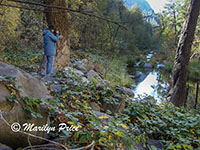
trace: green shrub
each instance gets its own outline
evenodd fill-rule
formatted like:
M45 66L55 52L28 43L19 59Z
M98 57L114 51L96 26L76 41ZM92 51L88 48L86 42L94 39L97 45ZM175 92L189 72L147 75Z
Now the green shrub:
M52 113L52 124L57 125L64 122L70 126L71 125L79 127L79 132L63 132L64 135L63 138L70 137L67 142L68 145L73 145L73 147L78 147L82 146L86 144L87 145L93 141L97 142L95 147L103 146L108 147L105 149L112 149L115 147L121 147L125 145L127 147L131 145L129 141L126 138L127 136L132 137L130 130L126 124L127 116L120 114L116 114L115 116L111 116L111 112L109 111L106 112L109 116L105 114L100 116L97 115L94 110L91 109L90 104L92 102L96 103L97 105L101 106L100 101L105 101L108 103L117 103L117 99L112 96L117 93L110 88L102 86L97 86L95 80L87 84L82 81L80 77L76 76L73 72L69 73L69 72L62 71L57 73L56 78L53 82L56 84L63 85L60 91L50 89L51 94L55 99L48 102L43 100L42 104L48 106ZM61 134L56 132L57 133L53 133L53 136L61 136ZM53 83L47 83L49 87ZM121 96L126 100L126 96Z
M0 61L13 65L22 69L28 72L37 72L37 70L42 60L43 51L41 50L31 50L26 49L16 50L10 49L12 50L4 51L0 51Z
M196 112L188 112L186 109L182 108L178 108L174 107L171 103L167 104L158 106L155 101L150 98L149 99L136 102L129 103L127 108L124 112L130 116L130 124L134 126L136 128L140 129L141 132L146 134L150 139L161 140L165 145L165 149L184 149L191 150L200 146L200 114Z

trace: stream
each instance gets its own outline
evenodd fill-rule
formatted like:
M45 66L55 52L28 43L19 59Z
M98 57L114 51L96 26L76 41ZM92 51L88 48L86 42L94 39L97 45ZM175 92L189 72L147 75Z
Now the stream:
M163 98L166 94L169 86L168 82L167 82L163 80L161 72L161 71L164 67L164 65L160 64L159 64L155 67L158 69L152 69L151 67L147 68L140 69L140 71L136 71L135 79L136 85L134 89L133 90L135 96L134 96L133 100L136 100L144 98L148 96L150 96L157 100L158 104L162 102ZM152 55L145 57L149 60ZM166 72L162 72L163 73L165 73Z
M135 98L137 98L143 96L149 95L155 97L159 96L158 95L154 88L152 87L155 87L158 83L157 76L158 78L158 73L154 71L149 73L148 74L144 79L143 81L139 81L139 82L134 90Z
M144 98L148 96L150 96L154 98L157 102L159 105L162 101L164 96L166 95L169 84L163 80L161 76L160 71L159 71L154 70L147 73L142 74L137 80L136 78L137 83L135 88L133 90L135 96L134 96L133 100L143 99Z

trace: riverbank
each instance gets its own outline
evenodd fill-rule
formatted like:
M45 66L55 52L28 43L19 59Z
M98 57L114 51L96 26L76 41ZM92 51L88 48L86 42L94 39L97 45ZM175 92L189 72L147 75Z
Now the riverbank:
M82 64L90 62L84 58L81 59L74 57L71 60L71 67L68 67L63 70L57 70L54 76L42 78L36 76L34 79L38 79L43 81L52 97L52 98L45 102L44 99L20 98L20 103L24 101L29 102L27 106L31 107L32 112L25 110L26 114L33 113L32 117L41 117L40 114L34 113L37 105L44 104L48 107L49 115L52 126L56 126L60 123L65 123L69 126L73 125L81 129L77 132L61 132L63 133L53 132L50 135L50 140L55 140L60 143L65 145L69 148L75 148L87 146L91 144L96 148L112 149L117 148L126 149L137 148L144 149L152 147L156 147L162 149L176 149L180 148L191 149L199 147L199 121L200 117L198 113L192 110L188 110L180 108L175 108L171 103L163 103L159 106L157 105L155 100L151 97L147 97L143 99L132 101L131 97L122 92L123 88L122 86L113 89L109 82L105 82L100 72L95 69L92 71L89 70ZM15 64L21 66L25 66L24 61L21 61ZM15 103L16 99L10 98L11 104ZM8 81L5 77L1 79ZM32 66L37 66L34 62ZM13 80L8 82L13 84ZM33 77L36 75L31 73ZM24 67L28 70L31 69ZM10 61L13 59L7 59Z

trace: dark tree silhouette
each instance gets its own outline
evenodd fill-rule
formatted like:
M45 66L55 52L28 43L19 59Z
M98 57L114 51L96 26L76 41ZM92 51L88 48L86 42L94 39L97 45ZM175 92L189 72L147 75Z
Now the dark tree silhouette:
M200 9L200 0L191 0L188 10L187 18L186 18L182 31L181 36L179 40L178 46L176 52L175 60L172 75L172 84L171 88L169 92L169 99L174 105L179 107L184 105L184 103L186 96L186 85L188 73L188 66L190 58L191 49L193 41L198 18Z

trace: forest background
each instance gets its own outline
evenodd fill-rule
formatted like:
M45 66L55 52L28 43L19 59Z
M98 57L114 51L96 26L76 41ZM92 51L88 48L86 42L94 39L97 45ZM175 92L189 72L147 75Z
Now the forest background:
M135 74L134 66L140 61L140 66L144 65L147 61L146 56L150 53L154 54L150 62L154 67L159 63L163 64L167 61L165 71L163 77L170 83L171 74L177 46L181 33L182 28L187 14L187 9L189 5L189 1L185 0L170 0L170 3L165 6L166 8L163 12L155 14L152 9L139 7L135 5L127 7L122 0L68 0L66 3L66 8L76 10L81 13L67 12L69 31L69 40L71 53L70 58L88 59L94 65L97 72L101 73L103 78L113 83L111 89L117 85L130 87L134 84L134 80L130 78L129 74ZM141 129L142 134L135 137L141 137L146 136L151 139L160 139L164 141L166 147L173 149L180 148L191 149L199 147L199 137L200 132L198 119L194 119L199 117L199 99L196 90L198 88L200 79L199 55L200 41L199 37L200 31L200 22L198 19L198 24L196 28L195 37L193 42L191 58L190 63L189 75L187 84L189 88L188 98L184 108L176 108L170 105L166 104L164 108L159 108L158 112L163 111L165 112L157 121L149 123L147 118L155 115L158 111L154 111L158 107L153 103L133 104L125 109L125 113L131 118L123 120ZM0 46L0 61L16 66L28 72L37 72L39 66L41 62L43 54L43 45L42 32L47 26L46 16L44 10L37 6L23 4L8 0L0 0L0 33L1 37ZM173 124L178 120L186 121L182 118L187 117L191 117L193 121L187 123L185 128L177 124ZM173 118L171 124L165 122L168 118L170 113L175 114L176 118ZM169 127L169 124L176 129L161 130L165 125ZM82 14L83 11L101 17L99 18L88 15ZM111 141L107 143L112 148ZM40 0L33 1L41 4ZM23 0L26 2L32 2L31 0ZM76 137L83 140L80 135ZM18 8L14 8L11 6L18 6ZM115 23L108 21L112 19ZM188 111L194 108L197 110ZM147 109L152 106L152 110ZM112 133L106 137L112 136ZM187 131L183 130L187 127ZM161 93L166 96L166 93ZM181 111L181 114L176 113ZM91 142L91 139L86 142ZM21 9L25 7L28 9ZM146 124L143 123L145 119Z

